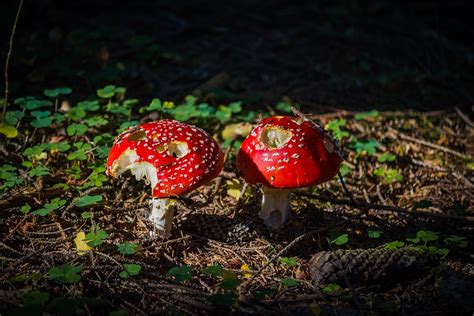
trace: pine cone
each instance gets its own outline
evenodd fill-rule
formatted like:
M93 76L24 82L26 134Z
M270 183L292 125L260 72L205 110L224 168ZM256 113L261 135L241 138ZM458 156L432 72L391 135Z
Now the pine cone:
M335 251L321 252L313 256L310 262L311 278L320 286L331 283L336 283L340 285L345 285L344 274L352 285L356 285L385 282L395 281L419 275L427 265L433 265L436 261L434 257L423 250L411 247L406 247L393 250L381 246L376 248L368 249L339 250Z
M189 214L182 217L176 226L180 226L183 231L203 237L215 240L229 243L236 242L247 241L257 236L256 231L253 223L249 221L239 221L223 216L207 214Z

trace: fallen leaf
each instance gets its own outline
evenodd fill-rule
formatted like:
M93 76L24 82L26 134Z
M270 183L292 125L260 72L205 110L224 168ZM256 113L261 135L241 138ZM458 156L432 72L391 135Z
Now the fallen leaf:
M78 232L75 239L74 240L76 247L78 255L82 256L83 255L88 251L89 251L92 249L87 243L85 240L85 232L81 231L79 232Z
M245 122L243 123L239 123L226 125L223 131L222 132L222 138L225 140L230 139L234 139L240 136L245 137L249 135L253 128L252 124Z
M248 264L243 264L240 268L241 271L250 271L250 268ZM250 273L244 273L244 277L249 278L253 275Z

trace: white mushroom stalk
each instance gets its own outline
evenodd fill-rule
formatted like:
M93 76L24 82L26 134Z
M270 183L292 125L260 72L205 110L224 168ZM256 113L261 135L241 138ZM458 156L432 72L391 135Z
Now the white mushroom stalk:
M290 218L291 213L290 196L291 190L281 189L276 189L270 188L263 186L262 188L263 196L261 205L261 209L259 213L259 217L263 220L264 224L271 229L276 230L285 222Z

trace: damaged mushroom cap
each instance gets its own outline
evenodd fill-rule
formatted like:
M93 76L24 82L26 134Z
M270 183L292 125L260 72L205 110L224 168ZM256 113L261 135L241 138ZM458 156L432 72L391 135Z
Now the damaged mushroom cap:
M202 129L173 120L161 120L156 122L146 123L129 129L118 136L115 140L110 152L106 166L106 173L111 176L117 176L129 169L138 180L144 179L151 184L153 198L163 198L185 194L216 177L223 168L224 158L223 152L213 138Z
M282 189L292 189L311 186L330 180L337 174L342 159L342 155L339 148L333 139L318 125L312 121L297 117L281 116L275 116L264 119L243 142L237 157L237 167L246 181L253 184L260 183L269 188Z

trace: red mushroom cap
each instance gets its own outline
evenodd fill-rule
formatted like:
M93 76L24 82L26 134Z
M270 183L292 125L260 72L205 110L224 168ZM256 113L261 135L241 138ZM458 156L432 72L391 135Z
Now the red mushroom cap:
M331 137L325 133L321 127L312 121L296 117L282 116L274 116L265 119L253 129L251 133L243 142L237 157L237 167L245 180L249 183L261 183L266 187L281 189L291 189L310 186L330 180L337 174L342 158L339 148Z
M107 174L113 176L129 169L138 177L135 169L144 163L147 168L152 167L156 173L155 184L152 180L153 197L162 198L184 194L215 178L223 168L224 156L219 146L209 134L199 128L173 120L160 120L160 121L142 124L128 129L116 138L110 152L106 166Z

